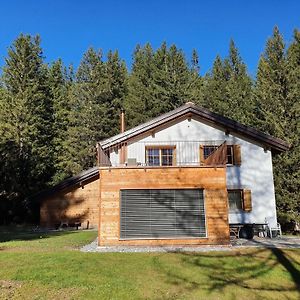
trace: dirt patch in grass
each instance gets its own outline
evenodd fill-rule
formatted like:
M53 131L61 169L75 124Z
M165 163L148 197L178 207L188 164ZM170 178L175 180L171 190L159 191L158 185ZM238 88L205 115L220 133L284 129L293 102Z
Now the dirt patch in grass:
M21 287L22 286L21 282L13 280L0 280L0 295L1 299L13 299L17 292Z

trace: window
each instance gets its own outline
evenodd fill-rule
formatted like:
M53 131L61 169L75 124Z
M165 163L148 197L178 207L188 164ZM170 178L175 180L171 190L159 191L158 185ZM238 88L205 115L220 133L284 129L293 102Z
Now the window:
M120 191L120 239L146 239L196 237L206 237L206 232L204 198L204 192L200 189L134 189Z
M229 210L231 211L238 210L242 210L243 208L243 190L242 190L236 189L238 190L228 190L228 194Z
M146 147L146 164L150 166L171 166L175 164L175 147L167 146L148 146L150 147Z
M159 166L160 164L160 149L153 149L151 148L146 150L147 152L147 165L154 166Z
M233 165L234 163L234 156L233 145L227 145L227 164L229 165Z
M227 145L227 165L233 165L234 163L234 145ZM204 160L214 152L219 146L209 145L204 145L203 148L203 156Z
M203 149L204 159L205 159L213 153L218 147L219 146L204 146Z

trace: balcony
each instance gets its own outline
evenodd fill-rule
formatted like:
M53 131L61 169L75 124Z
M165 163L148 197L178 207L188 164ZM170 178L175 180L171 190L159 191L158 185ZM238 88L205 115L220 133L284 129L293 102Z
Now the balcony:
M155 167L188 166L219 166L233 163L233 145L227 145L225 140L210 140L208 141L150 141L121 143L117 145L110 146L103 149L99 146L98 151L98 163L100 167Z

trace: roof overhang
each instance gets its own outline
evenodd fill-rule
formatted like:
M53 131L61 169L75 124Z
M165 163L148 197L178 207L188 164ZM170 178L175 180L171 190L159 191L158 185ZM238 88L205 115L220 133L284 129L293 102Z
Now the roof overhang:
M77 175L66 179L62 181L56 185L48 189L38 193L32 196L33 199L43 200L57 194L58 193L66 193L76 188L82 187L90 182L97 180L99 177L99 167L94 167L84 171Z
M129 141L129 140L138 136L154 130L158 127L165 125L168 123L183 117L190 117L202 120L213 125L224 128L224 132L234 133L254 141L262 145L262 146L275 152L281 152L289 149L291 145L280 139L264 133L249 126L247 126L218 114L212 112L206 109L197 106L190 102L182 106L149 121L108 139L104 140L99 143L103 149L122 143Z

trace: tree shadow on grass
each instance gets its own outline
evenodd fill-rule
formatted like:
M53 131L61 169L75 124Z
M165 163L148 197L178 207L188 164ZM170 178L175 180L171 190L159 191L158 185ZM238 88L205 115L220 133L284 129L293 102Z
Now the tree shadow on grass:
M25 228L27 229L10 226L9 227L5 226L7 227L0 227L0 243L4 242L15 241L28 241L43 238L43 239L58 236L66 235L72 232L68 231L57 231L43 230L35 231L31 229Z
M217 292L221 294L224 293L227 287L235 288L238 287L249 290L259 297L261 291L274 292L295 292L300 294L300 271L295 267L298 263L283 250L276 248L269 249L263 248L253 250L214 252L207 253L203 252L193 253L189 252L181 253L177 253L182 263L179 267L171 268L162 261L155 263L160 272L164 274L166 279L167 283L177 286L184 292L189 292L200 289L210 293ZM273 269L279 266L289 273L293 281L292 285L283 280L273 278L268 280L269 273L271 275ZM182 266L192 272L193 276L180 270Z

